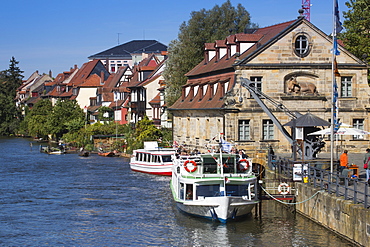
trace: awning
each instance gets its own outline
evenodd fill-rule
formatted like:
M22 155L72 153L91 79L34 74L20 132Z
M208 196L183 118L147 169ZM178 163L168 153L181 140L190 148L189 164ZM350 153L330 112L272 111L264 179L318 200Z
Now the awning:
M308 112L304 115L301 116L296 119L295 120L295 127L305 127L324 126L330 126L330 123L327 121ZM288 126L293 127L294 123L294 122L292 119L291 121L283 125L284 126Z

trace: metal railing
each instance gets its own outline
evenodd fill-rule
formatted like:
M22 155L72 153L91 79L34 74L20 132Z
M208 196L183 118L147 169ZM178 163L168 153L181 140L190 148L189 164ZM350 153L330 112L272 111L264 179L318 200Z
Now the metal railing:
M311 161L305 161L303 166L301 165L301 170L299 175L302 177L302 182L307 178L306 182L314 187L325 191L338 197L344 197L345 200L351 200L355 204L363 204L365 208L370 208L370 203L369 186L367 182L362 180L358 177L352 177L344 176L336 171L330 173L330 169L325 169L325 163L319 161L313 160ZM293 180L294 175L293 169L296 164L302 164L302 162L298 162L285 158L278 157L274 155L268 155L268 167L279 174L292 179Z

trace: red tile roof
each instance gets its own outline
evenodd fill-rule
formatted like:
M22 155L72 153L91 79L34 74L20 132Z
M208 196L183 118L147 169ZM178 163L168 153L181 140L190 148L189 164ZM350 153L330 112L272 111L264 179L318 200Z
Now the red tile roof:
M99 76L96 74L94 74L90 76L81 83L80 82L79 87L102 87L104 84L104 77L103 79Z
M235 53L229 60L226 55L219 60L215 57L211 60L207 62L204 60L187 73L186 76L190 77L208 73L209 72L221 71L226 69L233 70L233 66L236 59L242 60L253 54L256 50L266 44L270 41L281 32L298 20L295 20L287 22L267 27L258 29L252 34L236 34L230 36L234 36L235 41L244 42L257 42L251 47L243 53L238 58ZM228 37L232 39L233 37Z
M158 93L153 99L149 101L149 104L160 104L160 93Z
M263 28L257 29L252 33L233 34L222 41L216 41L213 45L210 43L205 43L205 50L212 50L220 48L227 44L248 43L254 43L250 48L240 54L233 54L230 58L226 55L219 59L215 56L209 61L204 60L187 73L188 81L183 87L182 97L175 102L170 108L172 110L197 109L216 109L223 108L224 104L223 97L225 92L229 91L234 86L235 80L235 73L234 64L243 62L274 41L279 35L290 27L303 21L303 17L299 19ZM196 95L194 95L194 90L197 90ZM227 85L227 89L223 88ZM185 91L188 92L185 96Z

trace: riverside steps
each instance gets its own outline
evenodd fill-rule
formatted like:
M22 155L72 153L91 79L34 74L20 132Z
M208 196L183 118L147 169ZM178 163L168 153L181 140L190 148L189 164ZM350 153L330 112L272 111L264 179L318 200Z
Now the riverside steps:
M336 162L332 174L330 171L330 159L326 158L331 154L319 154L324 157L313 160L299 161L292 161L287 153L281 156L277 155L267 155L267 162L263 186L268 187L276 187L282 182L287 183L291 186L292 190L295 195L295 201L286 204L293 208L300 214L308 218L330 230L338 234L344 238L359 246L370 246L370 188L366 182L366 177L362 162L365 154L349 154L349 162L360 167L357 169L349 170L347 176L337 173ZM302 170L298 172L301 179L293 179L297 177L297 169L293 169L298 163ZM357 172L357 176L352 175Z

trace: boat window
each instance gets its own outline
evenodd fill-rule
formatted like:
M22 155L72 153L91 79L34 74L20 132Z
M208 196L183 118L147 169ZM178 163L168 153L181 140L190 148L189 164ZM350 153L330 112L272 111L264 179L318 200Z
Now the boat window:
M193 185L191 184L186 184L186 200L193 200Z
M216 174L217 172L217 165L216 161L212 158L207 158L206 156L203 160L203 173L208 174Z
M209 197L220 196L220 185L218 184L214 184L212 185L201 185L197 186L196 193L197 198L199 196Z
M153 161L154 163L158 163L159 162L158 157L158 155L153 155Z
M213 163L214 164L210 163L203 163L203 173L208 174L216 174L217 172L217 164Z
M249 184L238 185L230 184L226 184L226 192L227 196L247 196L248 194L248 192Z
M165 162L171 162L172 160L170 155L162 155L162 161Z
M228 158L223 158L222 166L223 168L223 172L226 173L234 173L235 167L235 157L226 157Z
M182 200L184 200L184 184L182 183L180 183L180 193L179 198Z

